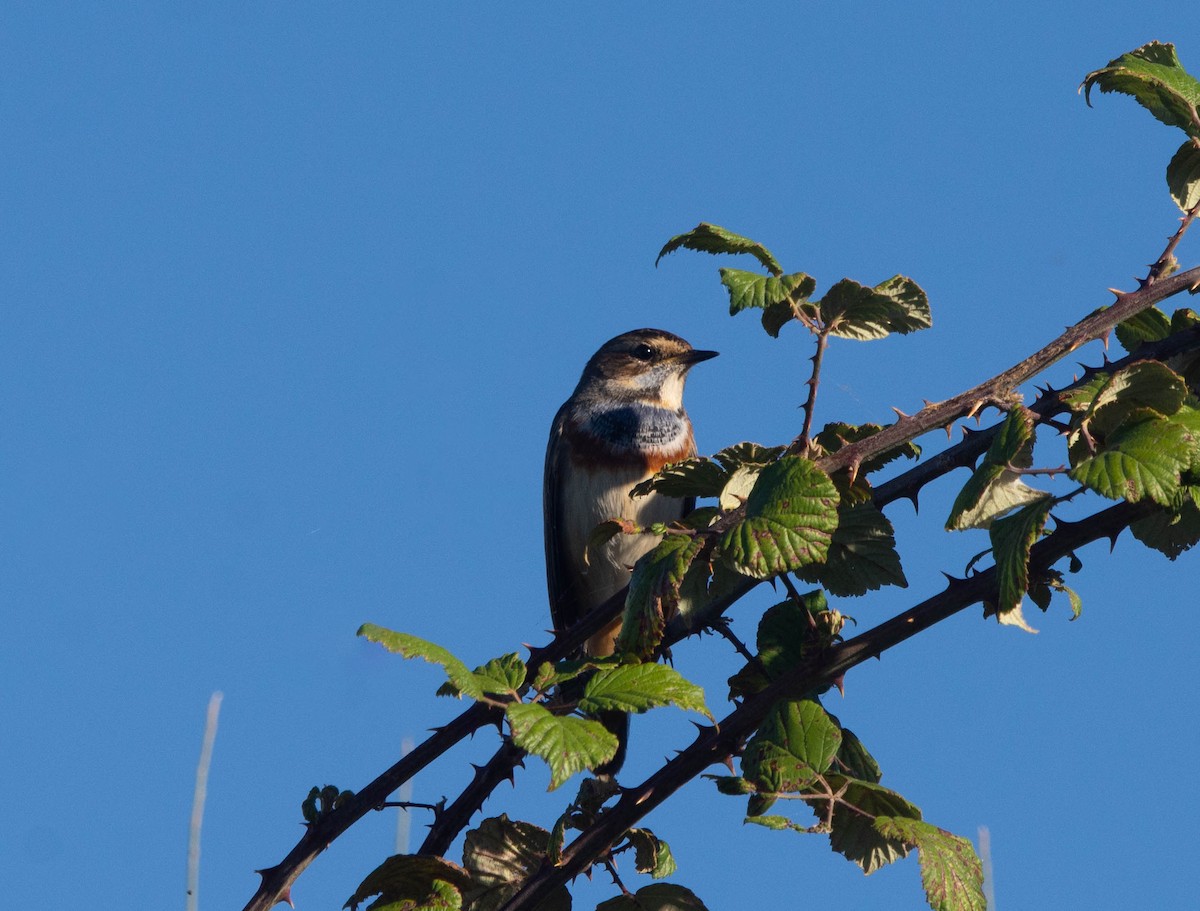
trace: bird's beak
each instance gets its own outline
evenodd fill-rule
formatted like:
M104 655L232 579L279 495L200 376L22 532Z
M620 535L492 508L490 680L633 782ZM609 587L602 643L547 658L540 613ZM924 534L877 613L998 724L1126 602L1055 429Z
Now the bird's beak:
M695 364L717 357L720 352L708 350L696 350L694 349L679 356L678 360L685 365L689 367Z

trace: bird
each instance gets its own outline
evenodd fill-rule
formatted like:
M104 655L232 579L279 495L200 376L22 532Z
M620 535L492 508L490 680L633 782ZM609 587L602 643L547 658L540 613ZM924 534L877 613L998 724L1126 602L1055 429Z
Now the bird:
M653 493L634 499L630 490L666 465L697 455L693 429L682 400L686 378L694 365L717 356L718 352L696 349L679 336L663 330L646 328L626 332L604 343L588 361L577 386L553 419L545 460L543 497L547 578L551 615L556 630L562 632L627 585L636 560L655 546L660 538L648 534L616 536L585 554L595 526L609 519L626 519L640 526L678 521L692 508L692 502ZM618 711L601 712L596 718L619 739L615 757L595 770L598 775L614 776L624 761L628 738L628 716ZM581 652L588 658L612 655L622 623L619 617L586 641Z

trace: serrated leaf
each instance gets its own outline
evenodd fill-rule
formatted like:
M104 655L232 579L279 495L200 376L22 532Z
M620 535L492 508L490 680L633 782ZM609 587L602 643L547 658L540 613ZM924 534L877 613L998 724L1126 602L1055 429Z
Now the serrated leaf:
M471 911L496 911L514 895L522 883L545 863L550 834L544 829L526 822L512 820L503 815L484 820L477 829L468 832L465 838L463 852L464 865L476 885L467 895ZM571 899L566 887L558 887L538 907L538 911L570 911Z
M638 890L631 895L621 895L598 904L595 911L707 911L706 906L694 893L682 886L671 883L654 883Z
M510 653L491 660L474 670L473 674L481 690L486 694L503 696L507 695L516 696L518 691L524 683L528 670L518 653Z
M763 469L747 500L745 518L725 532L720 541L721 556L733 570L754 578L763 579L813 563L825 561L837 522L838 494L831 480L810 461L794 456L786 456Z
M1110 61L1104 68L1088 73L1081 87L1090 106L1090 93L1093 87L1099 87L1102 93L1117 92L1131 96L1163 123L1180 128L1193 137L1200 137L1200 118L1197 114L1197 107L1200 103L1200 83L1185 71L1172 44L1152 42Z
M833 849L861 867L866 874L907 855L909 848L902 840L888 837L877 831L872 824L872 817L891 816L920 819L920 810L897 793L874 783L853 779L838 775L827 775L824 780L835 793L842 791L841 801L833 810L830 843ZM829 800L818 795L804 798L814 810L818 819L827 819Z
M1147 418L1123 425L1107 436L1102 450L1071 468L1069 474L1075 480L1105 497L1136 502L1147 497L1160 504L1169 506L1179 489L1181 472L1193 464L1194 454L1188 433L1180 424L1161 419Z
M871 423L853 425L841 422L830 422L813 439L829 453L835 453L846 445L860 441L874 435L884 429L882 425ZM899 445L864 461L858 468L859 475L866 475L880 469L890 462L901 457L913 459L920 458L921 447L910 441Z
M785 816L777 815L749 815L744 818L743 823L758 825L776 831L790 830L805 833L809 833L809 828L795 823Z
M720 268L719 273L721 282L726 288L730 297L730 315L735 315L745 309L764 309L775 304L786 303L790 308L809 299L816 286L816 280L802 272L783 275L770 275L729 268Z
M871 289L847 278L834 284L816 305L821 318L831 335L863 341L882 338L892 333L905 334L932 326L928 303L923 291L912 280L902 276L897 276Z
M474 699L482 698L483 692L475 676L464 663L445 648L415 636L386 629L373 624L363 624L356 635L381 645L388 650L407 658L419 658L442 667L457 693L466 695Z
M702 688L686 680L679 672L668 666L652 663L623 665L599 670L588 679L579 707L586 715L608 710L641 713L658 706L673 705L713 717L706 705Z
M849 507L843 506L838 509L839 519L825 563L800 568L798 575L805 580L820 585L835 596L859 596L888 584L904 588L908 585L902 569L891 523L873 503L865 502Z
M1028 565L1031 547L1040 536L1046 522L1052 504L1046 500L1029 505L1010 516L993 522L989 531L998 578L998 594L997 613L1001 622L1005 622L1005 617L1019 608L1028 587L1029 580Z
M703 544L700 538L679 534L665 536L661 542L637 561L630 580L620 634L616 646L617 652L631 655L644 660L650 658L661 641L666 624L674 614L679 604L681 587L689 568Z
M631 492L632 497L641 497L655 491L667 496L677 498L692 497L714 497L719 494L727 479L727 473L721 466L706 458L693 458L666 466L652 477L636 485Z
M676 872L677 866L668 844L660 839L647 829L632 828L625 834L635 851L635 868L639 873L651 875L655 879L661 879Z
M393 904L407 903L407 907L415 909L456 909L462 906L461 892L471 887L471 878L466 870L439 857L407 855L395 855L386 860L366 877L346 903L345 908L357 909L360 903L373 896L379 896L371 906L378 908Z
M742 466L758 466L763 467L778 460L785 450L784 446L767 447L757 443L746 441L725 448L716 453L714 457L727 471L731 472Z
M1119 342L1126 351L1131 352L1147 341L1158 341L1170 335L1172 331L1170 321L1160 309L1153 306L1139 312L1116 326L1115 333Z
M512 703L505 708L514 743L529 753L541 757L551 769L550 790L554 790L574 774L585 769L593 769L610 760L617 753L618 739L598 722L571 716L556 716L540 704L530 703Z
M690 231L671 238L661 250L656 259L656 265L665 256L680 248L690 249L711 254L748 254L754 257L774 275L782 275L783 270L775 258L766 247L750 239L712 224L702 223Z
M1143 409L1150 409L1163 415L1171 415L1178 411L1188 394L1187 385L1181 377L1163 364L1153 361L1141 361L1113 373L1099 373L1086 382L1062 393L1060 398L1072 411L1082 415L1088 423L1089 433L1105 433L1121 424L1131 413Z
M1130 527L1134 537L1148 547L1158 551L1173 561L1181 554L1200 541L1200 510L1190 498L1177 510L1157 510L1149 516L1133 523Z
M983 889L983 866L970 842L920 820L879 816L873 825L882 836L902 841L916 848L919 853L922 882L929 905L935 911L986 911L987 904Z
M819 703L810 699L793 699L778 701L769 711L762 724L747 743L742 759L743 775L755 784L758 790L774 793L792 793L798 791L829 768L841 744L841 730Z
M1200 203L1200 141L1190 138L1177 151L1168 165L1166 173L1167 184L1172 197L1181 210L1186 213Z

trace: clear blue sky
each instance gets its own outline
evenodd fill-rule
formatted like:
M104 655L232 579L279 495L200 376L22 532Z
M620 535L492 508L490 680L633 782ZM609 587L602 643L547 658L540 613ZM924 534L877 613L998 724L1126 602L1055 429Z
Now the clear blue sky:
M1103 96L1090 111L1074 91L1085 73L1151 39L1177 42L1184 63L1200 74L1200 30L1186 3L836 4L84 4L9 4L0 15L0 522L0 687L0 777L10 793L0 820L0 880L10 908L81 898L93 909L182 908L187 822L206 699L225 692L204 830L202 908L238 908L300 835L300 802L312 784L357 789L460 705L433 696L439 675L354 639L366 620L446 643L472 663L546 636L539 491L546 431L588 355L610 335L645 324L670 329L723 356L696 369L687 394L701 449L793 437L809 353L797 331L771 341L750 316L729 320L714 258L680 252L653 268L660 244L705 219L765 241L789 269L874 283L903 271L929 291L936 326L918 337L831 347L819 418L875 421L958 391L1021 358L1142 274L1176 224L1162 172L1179 139L1127 99ZM1171 563L1122 541L1112 558L1102 546L1084 551L1083 618L1034 612L1035 637L982 621L976 608L852 674L831 708L871 746L890 784L922 807L930 821L967 836L991 828L999 909L1191 907L1194 819L1200 804L1188 767L1196 750L1195 555ZM777 904L865 909L923 908L914 859L866 879L818 839L740 826L742 804L698 784L648 822L674 846L682 881L716 910ZM867 627L936 590L987 538L939 531L962 472L930 492L917 520L906 503L892 508L912 588L841 605ZM395 819L380 813L320 857L294 890L300 911L335 908L391 849ZM546 771L533 763L487 808L549 826L572 790L545 795ZM664 711L635 722L631 782L691 735L687 718ZM453 796L494 742L486 732L415 782L415 800ZM735 659L718 641L679 647L676 666L704 682L718 714ZM734 624L748 636L769 595L738 605ZM602 876L578 890L581 909L611 894ZM1195 240L1180 251L1186 265L1200 261Z

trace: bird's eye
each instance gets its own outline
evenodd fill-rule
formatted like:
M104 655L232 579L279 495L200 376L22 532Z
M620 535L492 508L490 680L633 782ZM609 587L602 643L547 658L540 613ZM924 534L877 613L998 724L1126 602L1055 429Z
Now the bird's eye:
M643 361L649 361L653 358L655 353L653 348L648 345L643 343L635 346L631 351L632 356Z

